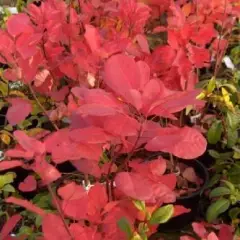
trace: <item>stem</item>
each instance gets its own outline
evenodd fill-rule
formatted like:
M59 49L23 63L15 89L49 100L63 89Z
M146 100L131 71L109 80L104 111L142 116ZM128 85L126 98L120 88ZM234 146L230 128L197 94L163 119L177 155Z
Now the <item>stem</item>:
M50 184L47 185L48 189L48 190L55 203L60 216L62 221L64 225L64 227L66 230L71 239L72 240L74 240L74 238L69 229L64 217L64 214L61 207L59 202L53 190L52 189Z
M61 206L53 190L52 189L50 184L47 185L48 189L48 190L55 203L60 216L66 230L71 239L72 240L74 240L74 238L71 233L69 229L65 220L63 210L62 212ZM39 106L47 117L48 117L48 115L45 109L38 99L34 91L31 86L30 84L29 87L29 88L34 98ZM60 130L59 129L55 123L54 123L49 119L53 126L56 130Z
M221 52L220 45L221 45L220 43L222 39L224 28L224 21L222 21L221 27L221 31L219 37L218 45L217 47L216 58L216 62L214 72L214 77L216 78L218 70L219 70L219 66L221 62L220 60L222 57L222 53L219 52ZM223 14L224 16L226 15L227 1L228 0L225 0L224 6L224 10Z
M174 159L172 154L170 152L169 154L171 166L171 171L175 171L176 168Z
M44 107L39 100L36 95L33 89L29 83L29 88L31 92L31 93L33 96L35 100L39 106L42 110L45 115L46 115L53 126L57 131L59 130L58 126L53 122L51 121Z

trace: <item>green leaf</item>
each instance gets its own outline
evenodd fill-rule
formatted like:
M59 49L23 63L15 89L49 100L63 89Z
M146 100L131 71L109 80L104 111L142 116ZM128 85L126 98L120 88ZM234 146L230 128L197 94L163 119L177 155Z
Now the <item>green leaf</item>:
M171 204L164 206L154 211L149 221L149 223L153 225L156 224L160 224L165 223L173 216L174 212L174 206Z
M228 88L229 91L233 93L237 92L237 88L232 84L227 83L223 84L220 86L227 88Z
M134 200L133 202L136 208L141 211L145 211L146 207L145 206L145 202L143 201L138 200Z
M217 151L213 150L208 150L209 155L214 158L216 159L220 158L220 155Z
M230 182L231 180L231 183L236 184L240 184L240 177L239 179L240 173L240 167L238 163L234 164L228 171L228 178Z
M206 217L207 221L211 223L212 222L217 219L218 216L226 211L230 206L230 201L227 199L222 198L211 204L207 210Z
M42 217L39 215L37 215L35 220L35 224L38 229L42 224Z
M228 128L227 131L227 147L230 148L231 148L237 143L238 139L238 131L236 130L234 130L230 128Z
M15 189L12 185L8 184L4 186L1 190L5 192L9 192L13 193L17 191Z
M219 120L218 120L213 123L208 131L207 136L208 142L211 144L216 144L221 138L222 132L223 130L222 126L222 122Z
M28 120L26 119L27 120L23 120L20 124L19 122L18 126L21 130L25 130L26 129L33 124Z
M210 180L207 187L210 188L212 187L219 182L221 178L221 174L215 174Z
M5 97L8 95L8 84L4 82L3 83L0 79L0 91L2 96Z
M9 172L3 175L0 175L0 188L1 190L4 186L5 185L13 182L16 177L16 174L12 172Z
M224 180L222 180L223 184L224 182L225 184L231 191L231 192L235 192L235 187L231 182Z
M208 93L212 93L214 90L216 86L216 81L215 77L212 77L209 82L207 86L207 91Z
M19 235L32 235L33 233L33 232L32 228L31 228L27 226L22 226L19 231Z
M141 222L138 227L138 231L140 236L141 236L142 240L147 240L148 238L147 239L147 234L146 234L149 230L149 228L147 224L142 222Z
M210 192L209 197L211 198L218 197L231 194L231 192L229 188L223 187L218 187L214 189Z
M233 158L236 159L240 159L240 152L238 151L234 151Z
M128 221L125 217L121 218L117 223L118 227L124 232L126 233L128 239L131 239L133 234L132 231L131 227Z
M235 208L230 209L228 215L229 213L229 216L232 220L237 219L240 213L240 208L239 207L235 207Z

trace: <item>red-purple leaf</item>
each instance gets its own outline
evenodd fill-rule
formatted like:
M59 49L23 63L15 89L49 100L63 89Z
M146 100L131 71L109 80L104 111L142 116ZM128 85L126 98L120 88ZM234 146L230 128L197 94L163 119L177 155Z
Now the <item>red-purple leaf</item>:
M31 22L29 17L25 14L24 13L20 13L16 15L13 15L8 19L7 24L7 29L10 35L14 37L15 37L24 32L32 32L33 30L30 25Z
M71 182L62 187L58 188L58 195L62 197L61 198L65 200L76 199L84 197L86 195L86 191L85 190L81 185L77 185L75 182Z
M207 231L203 224L202 223L198 223L196 222L191 224L193 225L192 226L194 231L199 237L204 238L206 237Z
M78 160L72 161L71 162L78 171L83 173L85 174L89 174L97 178L100 178L101 174L101 170L99 166L97 161L88 159L82 159Z
M1 161L0 164L0 171L2 171L10 169L17 167L19 167L23 165L23 161L17 160L8 160L10 161L4 160L6 161Z
M132 57L126 55L120 54L112 56L106 63L105 66L105 82L108 86L110 88L116 93L122 96L126 96L124 95L131 89L137 89L137 91L140 87L140 83L139 81L140 77L140 73L137 65L135 61Z
M20 199L13 197L8 197L8 198L4 200L8 203L12 203L19 206L26 208L28 210L41 216L44 216L45 215L45 211L42 209L34 205L30 202L26 200L22 199Z
M24 181L19 184L19 190L23 192L30 192L35 190L37 186L37 183L35 179L32 175L27 176L24 180Z
M6 240L5 239L12 231L18 222L21 220L22 216L20 214L16 214L16 215L11 216L7 221L2 228L1 233L0 231L0 236L2 240Z
M74 183L70 183L58 189L58 194L64 199L61 204L63 210L66 215L76 220L78 220L85 219L87 214L87 207L88 199L87 192L83 190L82 186L77 185Z
M55 181L61 177L61 173L52 165L45 160L45 156L39 156L35 158L35 161L33 165L31 166L33 170L34 171L40 176L44 184L49 184Z
M97 143L104 143L109 141L113 139L113 136L105 132L102 128L91 126L86 128L77 129L70 131L70 139L71 139L77 142L90 143L94 144Z
M174 216L172 217L175 217L181 215L185 213L188 213L192 210L184 207L185 206L178 205L174 205Z
M58 239L65 240L71 240L72 238L69 233L65 227L63 222L61 218L57 215L53 214L46 214L43 219L42 226L44 238L44 240L60 240Z
M26 151L33 152L36 154L43 154L45 151L45 145L41 142L35 139L30 137L25 133L23 131L17 130L14 133L14 137L16 138L18 142Z
M111 116L107 118L106 119L104 122L104 128L105 130L113 135L120 136L133 136L137 135L140 125L137 120L126 115L120 114L112 116Z
M141 175L137 173L119 172L115 178L115 182L117 189L118 189L126 195L134 199L143 200L148 200L152 198L153 194L153 190L150 185L152 185L148 179L141 176Z
M185 159L192 159L196 158L200 156L205 152L207 144L206 140L201 133L194 129L189 127L179 128L173 127L175 128L165 128L154 138L148 142L145 148L150 151L158 151L169 152L180 158Z
M11 103L11 107L9 107L7 112L6 117L10 125L15 125L26 119L25 118L29 115L29 114L32 110L32 106L31 104L28 100L20 98L10 98L9 97L8 102Z
M197 177L195 170L193 169L195 168L189 167L185 169L182 174L183 175L183 179L184 178L190 182L194 183L198 183L199 181L198 175Z

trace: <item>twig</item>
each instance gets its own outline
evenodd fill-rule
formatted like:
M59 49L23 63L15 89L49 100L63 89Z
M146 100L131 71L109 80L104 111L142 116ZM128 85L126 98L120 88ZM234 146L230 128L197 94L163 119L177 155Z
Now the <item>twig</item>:
M37 97L33 89L29 83L29 88L31 92L31 93L33 96L35 100L39 106L42 110L43 112L49 120L55 129L55 130L59 130L58 126L53 122L51 121L48 115L48 114L43 106Z
M67 232L71 239L72 240L74 240L74 238L69 229L64 217L64 214L57 198L50 184L47 185L48 189L48 190L52 197L56 205L57 209L59 213L65 228Z

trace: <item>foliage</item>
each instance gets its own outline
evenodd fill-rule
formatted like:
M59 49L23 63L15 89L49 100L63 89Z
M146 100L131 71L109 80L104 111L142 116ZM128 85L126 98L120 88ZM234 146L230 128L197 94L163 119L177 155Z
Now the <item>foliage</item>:
M14 195L4 198L7 205L13 204L25 208L27 212L11 216L4 226L2 232L4 238L10 234L20 220L28 218L30 223L18 227L18 237L25 235L34 238L40 236L47 240L61 239L112 240L118 239L145 240L156 230L158 224L166 223L171 218L190 211L182 206L174 205L176 198L175 190L177 178L167 160L162 157L163 153L185 160L193 160L205 152L208 142L198 130L189 126L182 120L182 116L187 117L184 110L189 107L191 113L203 108L205 102L196 98L202 91L193 88L198 81L197 69L212 67L211 56L220 56L226 48L227 40L221 38L221 21L226 21L229 29L234 25L233 17L237 16L239 12L237 1L214 3L203 1L199 3L183 1L179 2L157 3L153 2L145 3L133 0L109 1L73 1L69 3L59 0L45 0L38 7L33 3L28 5L26 11L9 17L6 23L6 29L0 30L0 61L4 66L1 72L0 90L2 95L1 107L7 111L1 132L2 143L5 148L5 159L0 162L0 171L7 171L19 167L28 170L29 174L18 186L19 191L24 193L38 191L44 188L48 190L49 194L37 195L30 201ZM168 33L168 42L150 49L148 41L148 33L154 34L160 30ZM64 179L64 174L57 167L67 161L76 168L79 178L77 182L72 179ZM220 86L226 109L232 110L229 94L224 86ZM159 156L149 161L138 155L142 149L148 152L160 152ZM164 10L167 15L167 26L159 26L158 20ZM210 131L209 138L214 143L219 141L222 131L215 140ZM218 131L223 126L218 124L211 132ZM220 58L216 58L216 66ZM214 87L208 87L212 92Z

